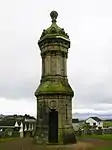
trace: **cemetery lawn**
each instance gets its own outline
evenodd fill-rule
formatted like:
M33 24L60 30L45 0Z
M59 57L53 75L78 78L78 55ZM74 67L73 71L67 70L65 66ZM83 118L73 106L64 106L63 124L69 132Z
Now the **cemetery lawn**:
M90 149L91 150L112 150L112 134L105 134L101 135L89 135L81 136L79 139L78 137L79 141L90 143L94 145L94 148Z
M18 138L13 137L15 138L0 138L0 143L9 141L14 140L20 139L17 137Z
M42 145L44 146L40 145L37 145L32 143L32 139L30 138L26 138L20 139L22 138L16 139L18 138L11 140L10 140L6 142L1 142L0 145L0 150L90 150L91 147L93 147L91 144L83 142L78 142L77 144L63 145Z
M103 147L99 148L100 147L92 149L93 150L112 150L112 147Z
M108 127L106 126L111 127L112 127L112 121L103 121L103 122L104 127Z
M82 137L78 139L77 144L65 145L60 145L62 146L57 145L43 146L36 145L32 143L32 138L22 138L24 139L18 138L9 138L3 140L5 141L0 142L0 150L53 150L51 149L56 150L112 150L112 135L93 135L89 136L82 136Z
M98 139L107 140L111 140L112 142L112 134L105 134L101 135L89 135L81 136L81 138L87 138Z

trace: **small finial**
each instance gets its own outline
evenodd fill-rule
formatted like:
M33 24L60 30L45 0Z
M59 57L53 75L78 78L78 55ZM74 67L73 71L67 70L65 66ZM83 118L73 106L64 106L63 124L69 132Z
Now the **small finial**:
M56 11L52 11L50 14L52 21L52 22L56 22L56 21L58 14Z

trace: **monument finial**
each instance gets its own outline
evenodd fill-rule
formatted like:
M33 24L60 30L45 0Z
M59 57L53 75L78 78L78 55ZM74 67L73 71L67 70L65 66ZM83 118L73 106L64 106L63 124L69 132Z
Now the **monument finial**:
M50 14L52 21L52 22L56 22L56 21L58 14L56 11L52 11Z

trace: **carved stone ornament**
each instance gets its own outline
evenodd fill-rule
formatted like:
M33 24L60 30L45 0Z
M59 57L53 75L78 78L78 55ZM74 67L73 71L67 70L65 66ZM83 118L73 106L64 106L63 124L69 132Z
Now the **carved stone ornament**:
M69 37L67 33L65 33L64 29L59 27L56 23L56 21L58 14L56 11L52 11L50 14L52 21L52 23L50 27L45 30L46 29L44 29L40 38L41 39L45 37L46 37L46 38L50 36L50 37L54 36L54 34L58 35L59 36L65 37L65 38L69 39Z
M53 101L50 101L48 105L49 109L56 109L57 108L57 104L55 100L51 100Z

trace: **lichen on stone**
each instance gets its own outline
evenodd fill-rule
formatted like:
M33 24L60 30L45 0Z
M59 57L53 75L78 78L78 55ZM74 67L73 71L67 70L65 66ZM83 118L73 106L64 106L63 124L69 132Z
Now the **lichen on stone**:
M45 94L50 93L58 93L56 94L60 93L64 93L73 95L73 91L70 86L69 84L66 84L60 81L61 82L57 81L46 81L42 83L41 83L37 89L35 93L35 95L40 95L38 94L47 93Z

